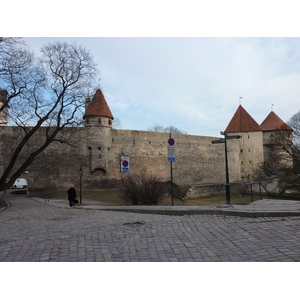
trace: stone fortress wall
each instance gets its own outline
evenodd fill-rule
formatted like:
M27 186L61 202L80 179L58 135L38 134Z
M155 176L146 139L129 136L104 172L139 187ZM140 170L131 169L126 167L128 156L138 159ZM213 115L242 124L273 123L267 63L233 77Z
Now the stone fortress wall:
M153 173L159 176L164 180L170 180L170 164L168 160L168 140L171 134L165 133L131 130L111 129L112 114L107 116L100 113L96 117L94 112L90 116L87 109L84 117L86 126L76 128L74 133L74 128L64 128L63 135L73 135L70 144L56 142L51 144L44 152L39 155L30 167L27 174L23 176L28 178L29 189L33 195L47 190L60 189L67 189L71 185L79 186L79 167L83 169L82 184L82 189L96 189L113 188L117 186L124 175L120 167L120 156L130 156L130 174L136 174L144 171ZM175 139L176 160L173 164L173 181L180 185L219 184L225 184L225 157L224 144L212 144L211 141L221 137L212 137L173 133L171 137ZM240 139L227 140L230 182L248 181L252 179L257 168L264 163L264 153L263 130L237 131L233 133L240 135ZM9 160L15 144L20 137L19 128L10 126L0 126L0 171ZM35 144L42 140L44 129L42 127L35 138ZM101 101L105 100L101 92ZM232 131L229 135L233 135Z
M30 167L27 175L31 190L38 193L47 189L65 189L72 185L79 186L79 178L78 171L81 166L83 170L82 183L82 189L95 189L112 188L116 186L125 174L120 171L120 156L130 156L130 174L136 174L142 171L151 172L166 180L170 180L170 164L167 159L168 155L167 145L169 134L142 131L110 129L109 139L106 132L103 139L103 132L94 128L78 128L77 134L83 139L72 146L65 144L53 143L38 157ZM215 145L211 144L213 137L194 136L179 134L171 134L176 142L176 162L172 162L173 170L173 179L177 184L184 185L207 183L221 183L225 181L224 144ZM240 179L238 166L230 159L230 166L231 180L236 181ZM6 137L17 129L11 127L4 130ZM5 147L10 147L9 142ZM3 134L3 127L0 131Z

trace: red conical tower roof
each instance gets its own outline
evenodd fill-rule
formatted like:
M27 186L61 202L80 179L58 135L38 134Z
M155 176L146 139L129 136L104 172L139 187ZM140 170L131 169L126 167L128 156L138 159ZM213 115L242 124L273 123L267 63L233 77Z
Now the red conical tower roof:
M85 113L84 118L89 117L107 117L113 119L115 119L114 118L107 103L103 94L100 88L98 88L91 101Z
M289 126L280 118L272 111L270 113L262 123L261 126L264 132L265 131L273 131L277 130L293 131L293 129Z
M231 120L226 129L226 133L241 132L262 131L262 128L249 114L240 104L237 110Z

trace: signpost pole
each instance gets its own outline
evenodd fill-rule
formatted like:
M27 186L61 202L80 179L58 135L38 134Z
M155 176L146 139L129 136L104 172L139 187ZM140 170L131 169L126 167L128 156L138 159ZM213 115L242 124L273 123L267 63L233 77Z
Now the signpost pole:
M170 165L171 181L171 198L172 206L174 206L174 202L173 189L173 170L172 165L172 161L170 158ZM170 146L170 139L172 138L171 133L170 131L170 135L169 144ZM170 152L169 155L170 157Z
M226 173L226 185L225 183L226 191L226 204L231 204L230 193L230 188L229 175L228 164L227 147L227 135L225 131L225 157Z
M172 206L174 206L174 202L173 189L173 173L172 164L172 160L170 163L171 178L171 194Z
M175 142L173 138L172 140L172 134L170 131L170 137L168 142L169 146L169 152L168 154L170 163L171 181L171 194L172 206L174 206L174 202L173 187L173 166L172 164L174 160L175 162L175 154L173 153L175 150Z
M126 172L124 172L124 206L126 206Z
M121 156L120 158L121 162L121 172L124 172L124 206L126 206L126 173L130 171L130 157L125 156Z
M227 146L227 139L238 139L242 137L240 135L228 136L226 132L227 131L221 131L220 134L223 135L224 135L224 139L221 139L212 141L212 145L213 144L225 143L225 158L226 176L226 181L225 185L226 191L226 204L231 204L230 193L230 189L229 174L228 165Z

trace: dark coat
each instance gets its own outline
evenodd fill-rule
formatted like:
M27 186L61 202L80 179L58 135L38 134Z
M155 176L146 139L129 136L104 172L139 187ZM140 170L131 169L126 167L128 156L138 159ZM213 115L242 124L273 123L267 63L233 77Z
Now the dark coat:
M70 201L74 201L77 196L76 191L74 188L70 188L67 193L68 193L68 200Z

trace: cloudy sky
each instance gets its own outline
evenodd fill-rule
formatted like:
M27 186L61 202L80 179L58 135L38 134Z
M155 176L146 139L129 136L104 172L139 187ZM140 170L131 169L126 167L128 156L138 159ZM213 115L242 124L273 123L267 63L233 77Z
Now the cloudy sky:
M120 118L122 129L145 130L156 123L165 126L172 125L194 135L218 136L220 131L225 129L230 120L240 103L253 117L260 124L270 112L273 104L273 109L285 122L300 109L300 38L249 38L218 38L200 37L194 38L184 37L180 38L172 37L140 37L48 38L32 38L26 38L29 45L37 52L42 45L49 41L75 41L90 50L100 70L100 85L114 116Z
M219 136L219 132L225 129L240 103L260 124L270 112L273 104L273 110L285 121L300 110L300 45L297 1L286 0L284 6L279 2L264 0L241 1L229 0L194 1L188 0L181 2L165 0L139 1L132 0L124 1L119 0L99 1L86 0L83 5L76 5L72 2L54 0L46 9L37 5L34 0L18 1L18 10L14 1L5 3L5 13L0 20L0 25L6 36L23 36L37 53L42 45L49 41L75 41L90 50L100 70L100 85L114 116L120 119L123 129L145 130L155 124L166 126L172 125L194 135ZM14 22L11 22L11 15L13 11Z

